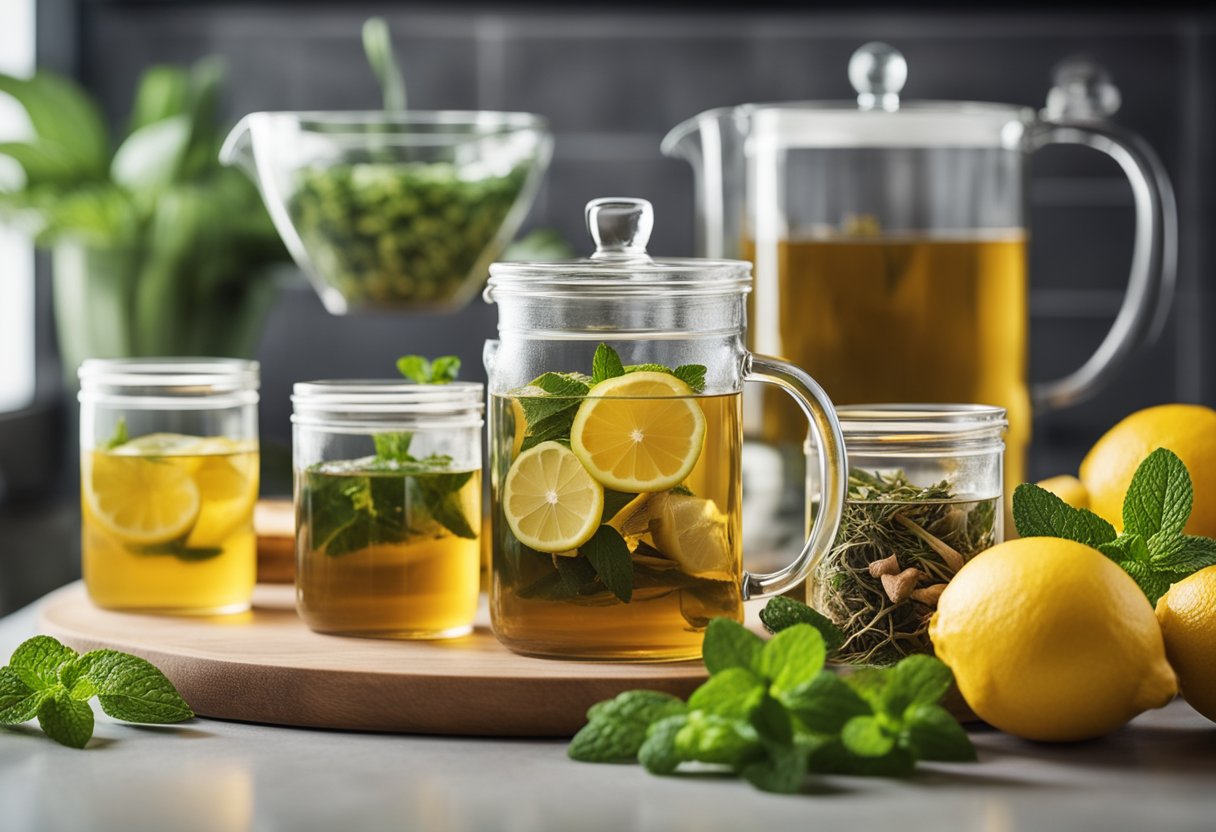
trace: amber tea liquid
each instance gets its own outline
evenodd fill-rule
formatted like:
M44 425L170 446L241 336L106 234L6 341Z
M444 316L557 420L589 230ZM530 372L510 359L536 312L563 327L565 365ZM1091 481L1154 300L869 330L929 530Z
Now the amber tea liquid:
M497 636L516 652L541 656L652 661L699 658L704 630L711 618L723 616L742 621L740 527L741 395L694 396L707 422L703 451L682 489L637 496L607 522L620 531L631 551L634 579L632 601L625 603L595 584L574 593L560 583L553 555L525 549L514 537L504 517L500 489L523 438L522 410L507 396L491 396L490 419L493 487L491 612ZM656 535L660 523L681 523L674 533L690 551L714 551L701 566L716 562L712 578L688 573L662 551L663 541L672 539L672 530Z
M258 491L258 453L239 442L172 436L173 443L183 448L191 441L216 447L216 453L177 453L150 443L140 448L139 441L111 450L86 451L82 463L83 573L89 596L98 606L159 612L203 614L237 612L248 608L256 574L256 543L252 519ZM169 529L168 534L158 534L157 527Z
M883 402L938 403L982 403L1006 408L1009 424L1005 470L1006 495L1024 479L1025 454L1032 428L1027 377L1027 298L1025 238L1019 230L1003 235L949 238L922 236L847 237L782 240L776 246L776 286L759 273L755 292L749 298L749 336L758 350L781 355L812 374L836 404L863 404ZM762 438L773 443L801 443L806 435L805 417L786 395L765 390ZM744 257L756 262L755 242L745 240Z
M410 638L443 638L469 633L477 606L480 566L481 470L410 474L362 470L358 466L336 461L297 472L297 604L300 615L313 630L339 634Z

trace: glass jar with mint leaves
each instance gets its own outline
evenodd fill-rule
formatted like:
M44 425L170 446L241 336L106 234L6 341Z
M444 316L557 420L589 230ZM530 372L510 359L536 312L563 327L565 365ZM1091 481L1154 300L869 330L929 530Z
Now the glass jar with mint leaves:
M393 638L447 638L470 632L478 601L480 555L483 386L464 382L429 383L403 380L317 381L294 385L293 442L296 518L297 608L310 628L325 633Z
M651 258L645 248L654 221L650 203L635 199L602 199L589 202L585 218L597 250L587 259L560 263L495 263L485 298L499 305L498 340L488 344L492 546L491 623L498 639L516 652L553 658L652 661L700 657L704 630L715 616L742 620L743 600L786 591L801 582L832 542L844 494L844 446L831 402L808 373L782 360L749 353L743 343L751 265L741 261ZM779 385L799 402L820 450L817 469L825 487L820 517L796 560L771 574L752 574L742 569L741 514L742 387L747 380Z
M968 560L1004 539L1003 471L1005 411L997 407L969 404L881 404L838 407L848 455L849 473L846 499L836 542L814 568L809 585L809 603L843 629L845 641L833 656L839 662L866 665L890 665L907 655L933 653L927 627L943 589Z

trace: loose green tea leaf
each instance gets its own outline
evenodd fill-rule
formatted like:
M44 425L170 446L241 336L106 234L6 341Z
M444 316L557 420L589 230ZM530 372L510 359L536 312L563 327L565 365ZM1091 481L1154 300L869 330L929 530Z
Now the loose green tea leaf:
M813 606L841 628L846 638L835 654L838 660L856 664L892 664L906 656L932 652L927 626L941 590L967 561L995 543L999 497L978 498L957 494L947 481L924 487L911 482L903 471L886 472L851 469L840 529L832 548L815 569L813 580Z

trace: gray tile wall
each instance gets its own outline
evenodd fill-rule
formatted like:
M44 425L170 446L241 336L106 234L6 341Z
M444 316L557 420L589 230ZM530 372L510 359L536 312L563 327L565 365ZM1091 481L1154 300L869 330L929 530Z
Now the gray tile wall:
M1173 175L1182 213L1182 262L1177 304L1165 335L1092 403L1037 419L1033 474L1073 469L1084 449L1113 419L1135 408L1173 399L1216 402L1216 354L1207 322L1213 310L1213 230L1216 170L1211 149L1216 133L1216 28L1210 15L1186 12L1152 14L1014 13L691 12L633 8L580 12L532 9L522 5L263 2L241 4L90 2L79 4L79 71L116 119L126 115L135 79L146 64L220 53L228 59L232 81L226 105L233 118L250 110L375 107L378 95L358 44L359 24L370 13L388 17L402 53L412 107L514 109L545 113L558 135L554 163L529 223L557 228L578 245L584 244L581 210L587 198L612 193L649 197L659 213L653 249L671 255L692 253L692 179L685 163L660 158L657 144L667 128L706 108L746 101L850 96L844 67L852 50L867 39L889 39L910 61L906 97L991 100L1041 106L1055 62L1083 52L1105 64L1124 93L1118 121L1148 137ZM1053 148L1037 157L1029 187L1032 246L1032 373L1035 379L1061 375L1083 362L1111 324L1125 283L1132 225L1130 190L1112 164L1090 152ZM401 352L459 352L477 373L481 343L493 330L495 312L478 302L451 317L390 316L350 319L328 317L310 292L298 286L285 290L269 324L261 351L265 376L263 423L270 439L288 442L289 383L304 378L384 372Z

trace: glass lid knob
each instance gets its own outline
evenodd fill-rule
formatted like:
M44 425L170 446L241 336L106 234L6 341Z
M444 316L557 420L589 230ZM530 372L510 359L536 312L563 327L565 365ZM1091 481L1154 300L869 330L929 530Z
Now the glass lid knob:
M654 219L653 207L648 200L635 198L600 198L588 202L585 211L586 224L596 247L592 260L648 260L646 249L653 227Z
M899 95L907 79L907 62L900 51L886 43L875 41L864 44L853 53L848 66L849 80L856 91L859 108L863 110L880 109L893 112L899 108Z
M1121 106L1121 96L1108 71L1102 66L1087 58L1071 56L1053 69L1053 86L1049 93L1043 114L1050 120L1070 120L1100 122L1115 114Z

